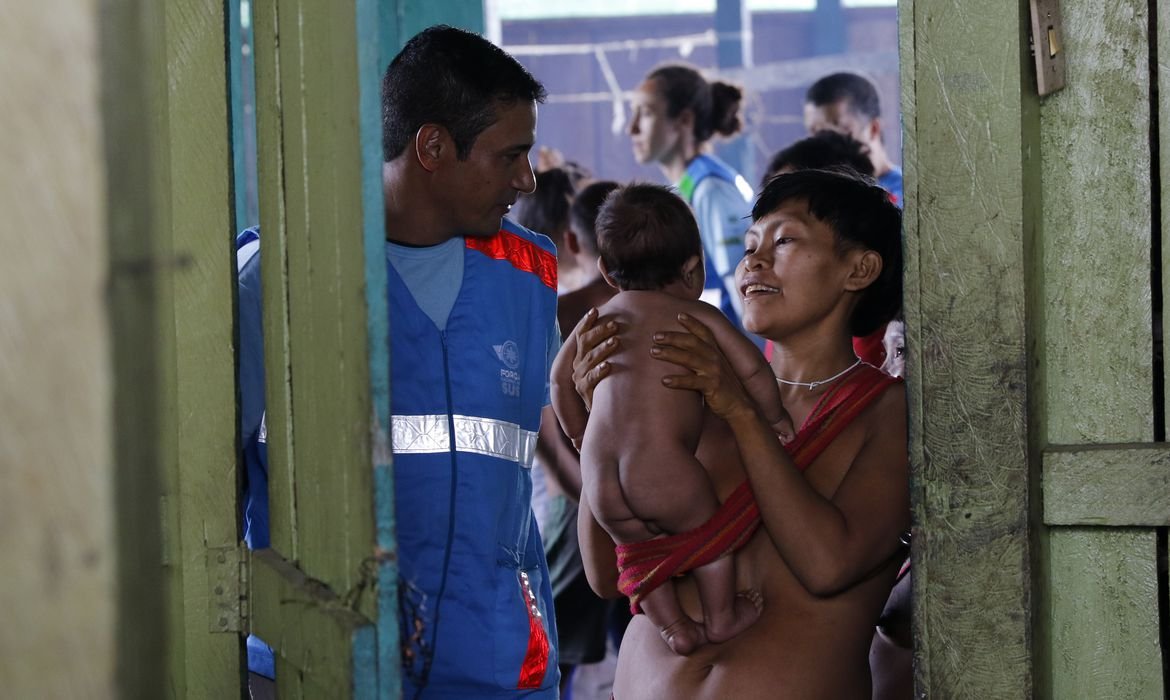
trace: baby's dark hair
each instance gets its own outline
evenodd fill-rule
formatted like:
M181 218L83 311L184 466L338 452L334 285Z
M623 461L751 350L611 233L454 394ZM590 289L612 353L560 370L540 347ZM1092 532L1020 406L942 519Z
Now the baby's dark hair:
M849 168L862 175L872 177L875 172L865 145L848 135L829 130L822 130L811 136L797 141L776 153L766 169L761 185L766 184L769 179L782 169L798 170L811 169L836 169Z
M903 264L901 237L901 212L891 200L889 193L870 180L840 172L821 170L801 170L775 176L765 184L752 211L753 222L760 220L787 202L800 201L806 203L810 215L828 226L834 233L839 252L857 248L875 251L882 258L882 269L877 279L863 291L850 319L850 333L854 336L867 336L891 320L900 311L902 302Z
M698 227L689 206L671 189L656 184L636 183L618 188L608 195L595 222L599 254L609 276L621 290L657 290L680 278L683 266L692 257L703 253Z
M570 224L582 247L590 254L597 255L598 251L596 224L601 208L609 194L621 186L616 182L605 180L591 183L585 187L574 197L570 209Z

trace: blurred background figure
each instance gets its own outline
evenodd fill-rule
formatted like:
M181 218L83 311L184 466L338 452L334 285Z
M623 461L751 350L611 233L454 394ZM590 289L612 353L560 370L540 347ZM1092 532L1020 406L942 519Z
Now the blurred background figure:
M544 489L539 522L549 568L560 647L561 692L563 698L572 698L577 667L600 663L606 656L607 630L612 604L598 597L592 590L585 576L577 533L577 517L581 486L581 469L578 454L562 431L550 407L546 407L542 417L538 443L538 469L534 471L534 482L539 481ZM562 293L558 300L558 321L563 335L567 335L589 310L606 302L616 291L605 282L599 271L595 224L598 213L607 196L619 186L615 181L600 181L586 185L573 199L567 213L568 223L558 247L558 265L573 262L577 283L575 289ZM592 690L612 684L612 668L600 670L603 677L580 680ZM582 695L592 697L597 694L583 691Z
M810 134L827 129L849 135L866 146L878 184L892 194L895 203L901 208L903 195L902 172L889 157L883 140L880 100L876 86L867 78L855 73L840 72L828 75L816 81L807 91L804 109L805 126Z
M693 209L700 230L707 272L704 299L720 309L739 328L742 305L734 280L734 270L743 254L743 234L749 224L753 193L746 180L726 163L711 154L708 142L717 136L729 137L738 133L743 125L740 113L743 93L740 87L719 80L709 81L693 66L679 63L661 66L651 71L635 91L631 101L632 115L628 129L634 154L639 163L656 165Z
M562 293L577 288L580 271L575 257L562 255L565 237L569 229L569 210L575 191L573 178L566 168L559 166L536 172L536 191L518 197L509 214L509 218L532 231L544 234L552 240L558 251L557 264L558 293Z
M901 377L905 375L906 352L905 329L904 321L900 316L887 325L883 341L886 357L881 369L892 376Z
M829 130L823 130L792 144L776 153L769 162L761 181L762 186L774 175L805 169L831 169L850 168L858 173L869 177L873 176L874 170L865 146L860 142L848 135Z

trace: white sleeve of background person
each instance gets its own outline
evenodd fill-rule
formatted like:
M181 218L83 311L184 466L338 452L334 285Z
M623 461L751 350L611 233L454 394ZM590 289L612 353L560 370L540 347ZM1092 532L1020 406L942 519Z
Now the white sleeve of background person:
M696 188L693 199L693 207L705 250L710 257L711 263L724 282L725 293L729 294L737 314L742 314L742 301L735 287L734 272L744 253L744 233L750 225L751 200L749 187L747 196L736 185L714 177L707 177Z

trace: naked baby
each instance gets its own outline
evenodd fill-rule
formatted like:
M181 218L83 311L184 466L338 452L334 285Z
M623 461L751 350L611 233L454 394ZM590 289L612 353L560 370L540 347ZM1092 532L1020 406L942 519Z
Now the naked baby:
M652 331L677 325L678 314L687 313L708 325L738 378L782 440L790 440L795 431L782 404L775 377L759 350L715 308L698 300L704 286L704 264L699 230L687 204L669 190L656 185L634 184L611 193L596 223L601 272L619 292L599 310L600 315L618 323L622 346L611 359L611 375L596 388L590 413L573 387L572 364L576 352L575 335L571 335L552 366L552 401L562 427L581 452L583 500L617 545L620 586L635 612L644 612L676 654L687 655L705 643L726 642L757 620L765 604L757 590L736 592L733 551L749 539L760 520L744 509L755 508L748 491L741 503L719 503L705 469L694 454L709 415L700 394L674 391L663 387L662 377L678 370L651 357ZM695 577L702 605L702 624L682 613L670 577L690 571Z

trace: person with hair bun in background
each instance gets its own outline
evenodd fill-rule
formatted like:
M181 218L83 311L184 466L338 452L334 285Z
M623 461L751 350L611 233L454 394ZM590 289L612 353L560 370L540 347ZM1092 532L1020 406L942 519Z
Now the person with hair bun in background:
M719 80L709 81L693 66L682 62L655 67L637 88L631 100L632 116L628 129L635 157L640 164L656 164L693 210L700 230L706 262L707 289L703 298L720 308L735 325L741 328L742 303L734 284L734 269L743 255L743 236L750 223L753 193L745 178L724 162L709 153L709 143L715 136L732 137L743 128L740 112L743 92L740 87Z

